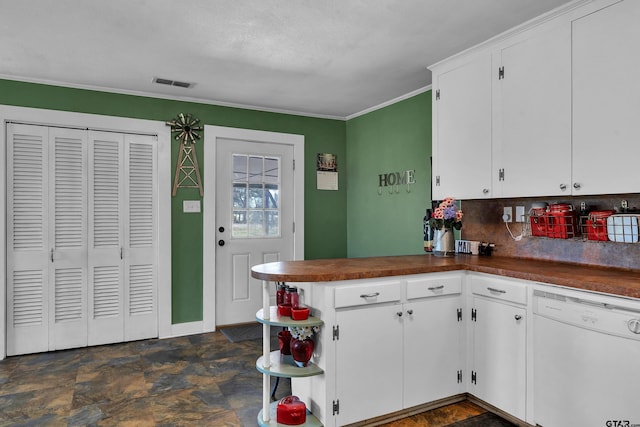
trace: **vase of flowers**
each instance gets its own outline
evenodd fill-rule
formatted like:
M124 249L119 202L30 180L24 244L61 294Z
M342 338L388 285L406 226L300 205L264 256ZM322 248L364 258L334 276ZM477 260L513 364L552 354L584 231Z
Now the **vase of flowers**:
M300 367L307 367L314 352L314 342L312 338L313 334L319 330L319 327L301 326L289 326L289 330L291 334L290 351L296 365Z
M448 197L443 200L433 211L430 221L430 225L434 229L433 248L433 254L437 256L453 256L455 253L455 240L453 230L460 230L462 227L462 220L463 214L462 210L458 208L454 198Z

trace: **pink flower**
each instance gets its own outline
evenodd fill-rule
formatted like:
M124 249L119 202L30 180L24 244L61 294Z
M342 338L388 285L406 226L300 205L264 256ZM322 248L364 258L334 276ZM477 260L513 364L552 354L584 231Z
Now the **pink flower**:
M456 221L461 221L462 219L464 214L463 213L461 210L458 210L456 213Z

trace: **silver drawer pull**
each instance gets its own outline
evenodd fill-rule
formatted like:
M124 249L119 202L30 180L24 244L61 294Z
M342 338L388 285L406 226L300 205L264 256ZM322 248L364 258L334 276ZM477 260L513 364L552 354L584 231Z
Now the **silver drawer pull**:
M503 294L507 292L504 290L494 288L490 287L487 288L487 289L492 292L501 293Z
M380 294L379 292L375 292L376 293L367 294L363 294L359 296L362 298L370 298L379 296Z
M439 290L444 288L444 285L438 285L440 286L428 287L428 290L435 291L435 290Z

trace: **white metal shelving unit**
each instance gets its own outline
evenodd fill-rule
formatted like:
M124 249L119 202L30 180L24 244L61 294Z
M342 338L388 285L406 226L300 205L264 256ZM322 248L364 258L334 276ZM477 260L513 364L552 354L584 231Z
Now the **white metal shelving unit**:
M278 316L277 306L270 306L269 282L263 280L263 308L256 313L256 320L263 324L263 355L256 362L256 369L263 374L263 407L257 417L258 425L265 427L276 427L280 425L276 420L276 412L277 402L271 403L270 382L270 376L290 378L295 377L306 377L324 374L323 370L313 363L305 367L299 367L294 364L292 356L281 355L279 350L271 351L270 338L271 340L270 330L271 326L279 326L283 327L294 326L321 326L324 322L318 318L310 316L307 320L297 321L288 316ZM312 427L322 427L320 421L307 409L306 422L301 426Z

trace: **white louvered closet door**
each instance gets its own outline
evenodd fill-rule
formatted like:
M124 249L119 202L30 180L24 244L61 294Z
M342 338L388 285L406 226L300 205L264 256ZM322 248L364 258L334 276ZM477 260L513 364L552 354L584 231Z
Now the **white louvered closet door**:
M44 351L48 350L49 300L48 296L50 259L48 239L49 230L48 215L48 127L7 124L7 131L7 328L7 355L12 355Z
M125 187L126 191L125 210L125 241L124 250L125 272L125 341L154 337L158 335L157 308L157 268L156 264L157 242L157 184L157 162L155 161L157 148L157 137L151 136L126 134L124 138L125 142Z
M86 130L58 128L50 127L49 133L49 242L51 249L51 267L49 271L49 299L50 303L49 322L49 350L55 350L78 347L87 345L87 179L87 134Z
M124 135L119 133L90 131L88 136L89 142L89 243L88 260L89 308L88 345L96 345L119 342L124 341L124 220L123 216L124 202Z
M156 137L17 124L7 124L7 191L7 355L13 355L158 337L157 291L157 187Z

